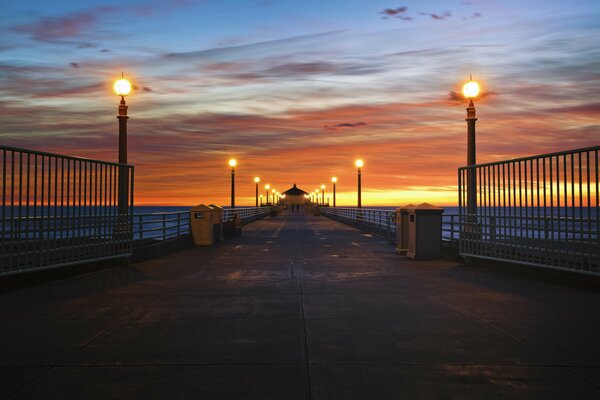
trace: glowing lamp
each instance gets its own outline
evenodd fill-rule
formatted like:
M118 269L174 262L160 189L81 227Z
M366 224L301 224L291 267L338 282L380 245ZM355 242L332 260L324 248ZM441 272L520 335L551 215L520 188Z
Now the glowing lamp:
M270 185L268 184L266 184L265 187L266 190L269 190L270 189Z
M332 177L331 180L334 184L335 183L337 182L337 177Z
M363 160L359 159L355 161L355 165L358 169L359 168L363 167L364 164Z
M326 187L323 183L321 186L321 190L324 190Z
M254 180L255 183L259 183L260 182L260 178L259 177L255 177Z
M229 162L229 166L234 167L237 165L237 161L234 159L230 159Z
M123 78L121 78L114 83L113 88L117 95L121 96L122 97L127 96L130 92L132 87L129 81Z
M477 96L479 92L479 87L478 83L472 80L468 81L463 87L463 94L465 98L470 99L477 97Z

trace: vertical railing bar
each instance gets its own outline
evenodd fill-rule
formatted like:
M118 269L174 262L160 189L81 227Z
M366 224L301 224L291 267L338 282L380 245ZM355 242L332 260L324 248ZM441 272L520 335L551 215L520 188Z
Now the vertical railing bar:
M595 155L596 170L596 197L595 201L596 205L596 272L600 272L600 245L597 244L600 238L600 197L598 197L598 192L600 191L598 183L598 150L594 151Z
M586 191L587 205L586 209L587 221L587 239L588 244L587 248L588 266L588 271L594 271L593 265L592 242L591 219L592 219L591 212L590 176L591 174L590 167L590 151L586 151Z
M492 226L491 222L492 214L492 202L493 170L494 168L492 164L484 168L483 175L484 182L480 182L480 185L483 186L483 194L485 198L484 209L484 226L487 231L485 237L482 231L482 238L487 237L488 246L483 245L485 243L482 239L481 245L485 253L489 255L494 255L494 249L491 243Z
M9 239L7 239L6 218L6 211L7 207L6 200L6 184L8 172L7 171L7 161L6 163L7 152L5 148L2 151L2 232L1 249L2 251L0 256L2 261L0 265L0 272L5 269L10 269L10 264L5 265L5 255L11 252L8 247ZM7 256L7 263L9 262ZM9 227L10 229L10 222Z
M74 235L73 228L74 228L73 223L71 216L70 196L71 182L71 160L66 158L66 177L65 181L66 193L65 205L66 209L66 223L67 225L65 246L66 248L66 257L69 261L73 259L73 247L72 247Z
M497 242L502 252L504 252L505 244L504 236L505 234L506 210L506 198L505 175L506 164L507 163L503 162L498 165L498 183L499 191L498 196L499 208L498 212L499 216L496 222L496 236Z
M498 163L496 169L496 181L495 185L497 186L497 215L495 219L494 226L494 231L496 246L497 248L496 253L502 253L503 249L502 242L498 240L498 234L501 229L503 216L503 207L502 194L504 190L501 177L501 172L505 163Z
M16 254L15 247L15 235L16 229L14 221L14 195L15 187L14 189L15 181L15 162L14 158L15 156L14 151L11 151L11 169L10 167L11 175L10 207L10 211L9 231L10 235L9 236L10 243L9 250L9 258L8 265L12 268L15 263L14 259L14 255Z
M60 203L59 236L58 259L62 261L65 257L65 241L64 239L65 231L64 222L65 224L64 215L64 183L65 179L64 174L64 158L60 156ZM58 173L57 176L58 179Z
M23 247L22 232L21 221L22 223L22 189L23 181L22 177L23 173L22 174L23 168L22 164L23 162L23 153L19 153L19 179L18 210L17 231L18 235L18 239L17 243L19 251L18 256L19 263L25 263L26 261L23 256L24 251Z
M30 176L31 154L27 152L26 179L25 218L25 236L24 240L25 246L25 250L24 261L27 266L35 266L33 257L31 257L31 253L35 248L33 241L30 241L29 233L30 219Z
M105 163L102 168L103 186L102 216L102 223L103 227L102 232L103 253L108 256L110 255L109 240L109 232L108 228L109 226L109 222L107 216L108 209L107 208L108 175L109 166Z
M58 201L58 158L53 156L54 162L54 169L53 180L54 184L53 197L54 197L52 211L53 209L53 239L52 243L51 248L56 249L58 241L57 242L58 216L58 211L57 207ZM56 257L56 252L54 252L54 257Z
M99 235L100 237L98 219L99 219L98 210L99 186L98 167L98 163L94 162L94 185L93 183L94 194L93 198L94 204L93 208L94 212L93 221L94 235L93 233L94 243L93 250L96 257L98 257L101 252L100 248L100 244Z
M540 160L538 157L536 160L536 190L535 190L537 202L536 211L537 211L536 222L536 238L538 245L537 244L538 251L536 256L539 260L543 260L545 252L541 243L543 243L541 240L541 228L542 230L541 221L541 211L542 209L540 199ZM545 161L542 157L542 163Z
M76 251L76 256L78 257L81 250L82 241L84 236L82 233L83 228L82 219L82 213L83 209L82 200L82 191L83 177L82 173L83 169L82 166L83 164L81 160L77 160L77 169L78 173L77 184L78 197L77 216L77 231L78 235Z
M512 197L512 186L513 182L511 179L511 170L515 170L513 164L507 161L507 187L508 197L507 195L508 203L508 217L507 215L508 233L505 239L505 243L509 243L512 239L513 234L512 230L513 222L513 211L512 209L513 205L511 195Z
M548 256L547 250L548 240L548 227L547 204L547 191L546 168L546 162L547 158L544 158L542 164L542 172L543 194L543 215L544 237L544 250L546 250L544 256L547 260ZM553 241L550 241L550 244L553 245ZM553 247L550 253L553 254Z
M108 175L109 173L109 187L108 200L109 206L108 211L109 225L108 229L109 241L109 250L112 255L114 252L114 214L113 191L113 184L114 186L113 176L114 166L109 166Z
M523 220L522 199L522 174L521 161L518 161L518 166L519 188L519 220L518 233L519 239L521 242L522 238Z
M41 243L40 248L40 256L39 265L44 266L48 259L48 253L50 234L50 199L49 195L50 187L50 174L46 171L51 168L50 156L41 155L41 171L40 204L41 206L40 217L42 225L40 239Z
M571 155L571 219L571 243L570 247L571 251L571 255L570 259L573 265L573 268L575 268L575 260L574 262L575 249L577 245L576 238L576 225L575 196L575 166L574 159L575 155L573 152Z
M495 228L497 223L499 206L499 200L498 193L499 189L498 184L498 174L499 176L498 164L491 165L491 172L492 170L490 185L492 189L491 192L491 198L490 217L487 222L488 232L488 237L492 245L492 256L496 257L501 254L502 250L498 245L497 241L491 242L492 238L492 228L496 229Z
M556 193L557 199L556 203L557 211L558 241L557 239L558 255L559 263L562 264L563 262L563 256L562 241L563 239L562 234L563 226L561 218L562 210L560 175L561 166L560 161L560 156L556 156L556 182L557 186Z
M464 230L463 215L462 211L463 203L462 199L463 193L462 175L464 170L463 168L458 168L458 204L459 226L459 252L464 252L464 241L465 243Z
M132 254L133 252L133 243L131 233L132 235L133 225L134 199L134 167L130 165L129 169L130 177L130 183L129 198L130 198L128 222L128 226L127 230L128 234L128 243L129 253Z
M578 161L578 182L579 190L578 194L579 202L579 219L577 222L578 233L577 234L577 246L575 250L580 256L579 258L581 261L580 269L586 269L585 263L583 257L583 245L584 241L583 230L583 198L584 196L582 190L582 153L578 151L577 155Z
M525 249L524 253L526 258L528 259L529 247L528 217L528 172L527 174L528 168L527 162L525 159L522 164L523 164L523 178L524 192L524 205L525 217L521 219L521 239L525 244ZM524 225L524 233L523 230L523 223Z
M69 167L72 171L72 178L71 187L72 195L71 206L71 210L70 214L72 219L73 239L71 243L71 258L75 261L77 257L77 241L79 236L78 232L77 217L76 215L77 209L77 160L74 159Z
M83 226L84 234L82 238L82 252L86 252L89 247L89 240L90 235L89 226L89 207L88 184L88 162L84 160L83 165L83 171L84 175L83 186L83 200L84 204L83 209Z
M569 230L569 207L568 184L568 156L566 153L563 157L563 183L564 187L563 194L564 213L565 217L565 240L566 246L564 254L565 256L565 264L569 264L570 259L569 256L570 243Z
M553 158L551 155L549 158L549 163L548 168L549 172L550 190L550 232L552 236L551 238L552 256L554 260L555 255L554 236L555 230L554 225L555 227L554 210L554 190L553 167Z

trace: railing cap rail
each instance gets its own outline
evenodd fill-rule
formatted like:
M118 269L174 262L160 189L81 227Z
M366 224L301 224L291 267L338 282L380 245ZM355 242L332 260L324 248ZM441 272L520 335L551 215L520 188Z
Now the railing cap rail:
M117 162L113 162L100 160L81 157L75 156L65 155L35 150L33 150L4 145L0 145L0 150L10 151L15 152L26 153L43 156L53 157L78 161L89 162L93 162L107 165L120 166L124 166L133 168L135 166L132 164L122 164Z
M458 168L460 172L460 170L470 169L474 169L480 167L484 167L503 164L513 163L526 161L544 158L554 157L564 155L596 151L600 151L600 146L593 146L589 147L556 152L524 157L506 160L497 161L469 166L463 166Z

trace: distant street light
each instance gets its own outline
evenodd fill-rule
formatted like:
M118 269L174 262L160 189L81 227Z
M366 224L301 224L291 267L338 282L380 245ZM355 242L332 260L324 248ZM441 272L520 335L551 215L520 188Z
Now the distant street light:
M229 165L231 168L231 208L235 208L235 168L238 162L234 159L230 159L229 161Z
M260 183L260 179L259 177L255 177L254 180L255 184L256 198L256 207L258 207L259 203L258 204L259 199L258 186L259 181Z
M124 78L122 73L122 78L118 80L114 83L113 88L117 95L121 97L120 103L118 108L119 134L118 157L118 162L121 164L127 164L128 153L127 148L127 123L128 117L127 112L128 106L126 105L125 98L131 91L132 86L128 80ZM118 201L118 209L120 214L128 214L128 190L129 186L127 169L124 167L120 167L118 177L119 192Z
M325 185L323 184L321 185L322 199L322 205L325 205Z
M337 177L332 177L331 180L333 184L333 207L336 207L336 189Z
M364 164L363 160L359 159L358 158L355 162L355 166L357 167L358 189L357 188L358 196L358 208L362 208L361 197L361 175L362 173L361 168L362 168Z
M468 107L466 108L467 114L466 123L467 121L468 135L467 164L470 167L476 165L476 111L473 100L479 95L479 86L477 82L473 81L471 75L469 80L463 87L463 94L469 101ZM474 167L468 169L467 182L467 214L474 216L476 213L476 193L477 189L476 178L476 171Z
M269 193L270 185L268 184L265 185L266 195L266 203L268 206L269 202Z
M273 188L271 191L272 199L272 204L275 205L276 205L276 201L275 197L276 193L276 189Z
M264 196L262 194L259 196L260 200L260 205L262 208L263 204L263 200Z

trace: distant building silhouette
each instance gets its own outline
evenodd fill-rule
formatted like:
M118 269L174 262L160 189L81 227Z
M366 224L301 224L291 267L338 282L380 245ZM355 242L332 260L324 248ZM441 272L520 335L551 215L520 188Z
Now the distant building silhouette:
M298 188L296 184L294 183L293 187L281 193L286 196L282 201L287 206L298 204L299 205L304 205L306 201L305 195L308 195L308 193Z

